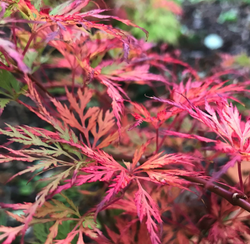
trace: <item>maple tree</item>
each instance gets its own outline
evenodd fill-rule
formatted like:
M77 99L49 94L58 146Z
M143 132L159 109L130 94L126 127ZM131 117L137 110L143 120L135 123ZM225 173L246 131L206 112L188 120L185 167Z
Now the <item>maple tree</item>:
M1 145L0 163L24 162L28 167L16 173L8 181L27 173L37 175L50 171L50 176L41 180L46 184L37 195L33 202L0 203L2 209L23 210L21 215L6 210L7 214L21 224L14 227L0 226L0 240L5 244L11 244L19 235L23 244L26 231L31 227L35 232L37 226L47 226L48 232L45 238L40 235L40 243L87 243L86 236L94 243L228 243L228 237L236 243L246 243L250 230L249 220L250 204L247 199L250 188L249 180L243 182L241 163L249 160L250 146L249 134L250 126L249 118L245 113L240 114L234 103L240 103L243 96L248 97L249 81L240 79L237 83L225 80L224 75L238 75L236 70L221 70L214 75L203 78L189 65L179 60L178 55L153 51L154 45L143 40L137 40L127 32L109 25L111 19L139 29L148 35L147 31L129 21L105 14L108 9L100 9L98 4L89 0L69 0L53 8L45 5L43 1L15 0L5 0L0 3L1 26L8 29L10 34L0 31L0 66L1 88L0 115L10 102L14 102L30 111L47 124L46 128L23 125L7 125L0 129L0 134L8 137L8 142ZM231 185L221 177L234 165L238 166L239 184ZM90 202L83 207L74 203L65 192L74 188ZM218 161L222 158L228 161L218 169ZM61 228L66 228L66 235L60 236ZM62 76L56 69L68 71ZM144 91L143 102L138 98ZM58 200L59 194L64 201Z

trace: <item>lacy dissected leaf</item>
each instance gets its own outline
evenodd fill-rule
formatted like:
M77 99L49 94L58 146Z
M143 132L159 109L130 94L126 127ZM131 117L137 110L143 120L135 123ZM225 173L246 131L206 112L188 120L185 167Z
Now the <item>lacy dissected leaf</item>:
M97 209L97 214L104 206L104 205L114 198L115 196L125 188L128 186L131 181L131 177L129 176L128 176L127 172L123 171L121 171L121 173L115 177L116 178L112 181L115 182L109 185L109 190L105 193L107 193L103 200L98 204Z
M52 202L46 202L42 207L37 209L35 216L35 218L31 223L37 223L35 222L41 223L44 221L54 221L54 223L49 225L50 229L44 230L43 236L40 236L40 233L36 233L37 238L41 241L44 240L43 244L44 243L53 243L62 242L62 240L76 240L76 236L79 235L78 240L82 241L82 237L83 233L87 232L91 232L96 224L92 221L91 223L91 215L87 215L81 216L77 208L74 204L69 198L62 194L62 195L66 200L69 205L69 208L64 204L58 200L52 199ZM35 224L35 227L41 225L39 224ZM81 242L79 243L85 243Z
M117 131L117 130L113 132L108 135L103 139L102 140L100 143L99 145L98 143L97 149L101 149L106 147L112 143L116 143L120 138L119 139L119 135L124 133L126 130L127 132L128 126L124 127L123 128L122 126L121 131Z
M49 182L37 195L37 200L26 209L25 210L26 217L24 220L24 225L22 229L22 235L26 231L28 227L33 220L33 216L37 214L39 218L48 214L52 217L61 219L69 214L77 214L76 210L73 211L66 207L58 201L54 200L55 206L48 203L46 203L47 197L58 189L62 180L66 179L69 175L81 165L81 161L77 164L73 163L76 159L62 149L59 142L57 140L61 138L57 135L56 142L55 142L54 133L52 133L52 137L48 136L51 134L46 135L46 130L39 131L39 128L17 127L17 128L10 126L10 130L5 131L1 130L2 134L9 136L11 140L24 144L27 146L31 146L35 145L41 148L31 149L24 148L17 151L11 149L7 149L10 153L4 161L8 161L10 159L19 159L29 162L40 159L40 164L32 166L18 173L14 176L12 178L18 175L29 172L33 172L42 168L43 170L49 168L53 165L53 167L58 167L58 164L66 166L67 169L48 178ZM84 150L87 155L98 159L103 162L105 159L112 160L108 155L104 160L104 154L100 154L96 153L89 148L81 146L81 149ZM62 155L68 156L70 162L60 160L56 157ZM56 234L56 229L57 225L55 223L53 233L48 240L51 240ZM71 142L63 140L63 143L71 145ZM74 184L74 180L70 179L70 187ZM29 155L37 155L34 157ZM72 201L68 203L72 205ZM34 131L34 134L30 133ZM80 145L75 143L75 145Z
M19 160L21 161L32 162L39 159L40 163L35 165L31 166L24 170L19 172L15 175L10 178L10 180L18 175L20 175L29 172L33 172L37 170L43 169L43 170L56 167L59 165L71 166L70 160L76 161L76 159L63 149L61 145L57 142L53 136L57 134L49 132L46 136L46 130L37 128L32 128L27 126L21 127L14 127L9 125L9 130L4 130L0 129L0 133L9 136L9 140L14 142L18 142L22 144L26 145L26 148L18 150L14 150L6 147L1 147L8 151L8 154L0 154L0 163L8 162L14 160ZM66 156L70 161L66 161L56 158L62 155ZM34 146L39 146L39 148L32 148ZM58 135L55 138L60 138ZM28 145L30 148L27 148Z
M134 188L133 191L126 192L124 195L124 198L121 198L108 207L106 208L109 209L119 209L124 211L122 214L123 217L116 218L116 226L119 231L120 235L116 233L110 229L106 226L105 227L107 230L108 234L113 241L116 242L121 241L119 242L126 243L134 243L137 239L137 243L141 243L142 244L146 243L151 244L150 238L150 234L148 233L147 228L145 221L141 222L138 231L138 225L137 208L134 199L134 197L137 191L137 188ZM129 216L129 218L125 217ZM131 219L132 216L132 221Z
M69 127L78 129L82 134L88 146L94 148L100 143L100 139L103 139L114 126L115 122L113 112L107 110L103 117L103 112L100 108L96 107L91 107L86 109L87 104L89 103L93 95L93 91L86 88L83 93L79 88L77 93L78 101L66 88L66 93L68 100L70 104L71 110L65 105L53 98L49 98L56 108L55 114L58 114L56 120L56 117L51 115L43 105L42 107L43 102L41 98L36 91L33 86L29 79L27 80L29 87L29 91L28 95L36 104L38 108L38 111L32 107L28 105L26 105L31 111L35 112L38 116L52 125L59 132L53 136L58 137L58 133L62 139L69 140L78 141L75 135L72 131L68 129ZM90 133L94 138L93 142L90 142ZM113 137L113 139L116 140L118 135ZM75 116L77 115L80 119L80 120ZM64 123L60 122L63 121Z
M209 103L212 102L216 102L220 103L222 100L231 99L236 101L240 103L240 101L235 97L235 93L241 93L249 90L245 87L247 87L248 83L232 84L227 84L228 81L218 81L213 77L209 77L204 81L193 81L190 78L187 83L182 82L179 84L173 84L173 88L171 91L170 98L166 99L153 97L154 100L164 103L169 104L170 101L174 101L177 105L172 108L170 114L174 115L179 113L181 109L177 104L181 104L184 105L189 106L189 102L190 103L195 106L204 106L206 101Z
M210 243L214 243L219 241L222 243L226 243L229 237L234 243L246 243L242 237L250 233L249 228L241 221L249 217L247 215L241 214L243 213L235 208L238 208L229 203L224 199L222 199L222 203L218 204L218 197L213 193L210 200L212 203L211 208L208 213L201 218L200 222L208 222L213 223L207 227L208 237L203 239L210 242Z
M119 199L116 201L111 205L106 208L109 209L119 209L124 211L123 214L128 214L126 215L132 216L136 218L137 218L137 210L136 206L134 202L134 197L135 193L137 190L137 188L135 188L134 191L127 191L124 193L124 197Z
M50 149L54 149L54 147L49 145L49 144L42 140L39 136L43 137L46 141L47 138L47 142L51 142L50 141L53 137L51 138L45 134L43 133L46 133L46 130L43 130L43 132L39 131L39 128L36 129L28 126L22 126L24 127L18 126L20 127L14 127L10 125L6 124L9 128L5 130L0 130L2 134L4 134L7 136L11 137L11 140L26 145L31 145L47 147Z
M112 243L135 243L135 242L139 244L151 244L150 237L149 233L148 233L146 225L144 222L140 223L139 228L138 227L138 218L131 220L119 218L115 218L116 226L119 232L119 234L112 230L112 229L105 225L105 229L106 229L108 235L112 241ZM97 241L98 244L103 244L103 242L99 242Z
M116 227L119 231L120 234L117 233L112 230L107 226L105 226L105 228L110 238L113 242L114 243L134 243L137 235L137 230L136 225L138 221L137 219L131 220L133 221L124 220L120 218L116 218L115 217ZM140 227L141 230L141 226L143 226L142 224ZM145 227L144 230L146 230ZM145 244L147 243L146 241Z
M143 122L143 121L152 124L155 129L157 129L173 114L170 112L166 111L166 109L163 109L157 112L157 113L155 116L151 115L149 111L141 104L140 104L133 102L129 102L134 106L135 110L134 108L135 111L132 112L132 116L135 118L136 122L130 129L131 129L137 126Z
M94 220L94 215L92 214L84 214L79 220L74 226L74 227L67 235L63 240L55 240L54 244L55 243L58 244L71 243L74 238L78 236L78 240L77 243L82 244L86 243L83 240L83 233L92 239L102 239L103 241L103 243L108 243L106 238L102 235L101 231L97 228L97 225Z
M126 96L128 95L123 91L123 89L119 87L120 86L112 82L104 77L100 75L99 74L98 78L107 88L107 93L112 100L112 105L114 116L115 116L117 120L117 125L120 132L121 128L121 115L123 114L124 108L124 99L121 94L122 94Z
M176 102L181 103L188 103L187 98L191 102L196 106L204 104L205 100L209 102L214 102L220 100L221 98L228 99L232 99L238 101L235 97L235 93L239 93L242 92L247 91L246 86L249 84L245 83L239 83L228 84L228 81L215 80L214 78L207 77L205 81L193 81L190 78L187 83L182 82L179 84L173 84L173 89L171 92L170 98ZM164 99L161 100L164 102Z
M11 95L11 97L15 97L13 96L20 91L20 84L12 74L6 70L1 70L0 73L0 77L1 81L0 88L4 88L3 89L8 92L6 93L1 90L0 93L9 96L7 95Z
M83 239L84 234L88 236L93 239L99 238L103 240L101 232L97 229L97 225L93 219L93 214L86 214L82 216L78 212L78 218L73 218L69 216L71 215L66 216L66 214L62 219L60 215L54 216L49 217L51 218L47 218L41 219L43 218L36 219L36 222L40 223L44 223L42 227L41 224L35 224L34 226L35 234L40 243L46 243L50 244L57 243L70 243L73 241L74 244L78 239L78 243L84 244ZM38 227L41 227L40 232L38 228ZM53 223L50 222L53 221Z
M81 174L77 175L74 184L78 186L82 185L86 183L101 181L110 182L112 179L112 183L109 186L110 189L108 190L106 195L102 201L98 204L97 209L97 214L103 207L107 203L129 184L132 178L128 174L127 169L123 167L117 162L109 155L104 152L100 151L97 153L89 150L88 156L94 160L101 165L86 166L80 170L88 174ZM67 183L63 185L58 187L52 194L56 194L64 190L69 188L73 185L70 180L66 180Z
M38 209L35 215L35 217L42 218L40 217L44 217L48 215L52 218L55 219L62 219L63 217L67 217L68 214L73 215L80 216L80 215L76 207L76 206L67 207L65 204L55 199L51 199L52 203L48 202L45 202L45 203L42 207Z
M25 223L25 218L24 214L17 214L7 211L6 212L8 215L9 216L17 221L21 223Z
M228 241L228 237L229 238L236 243L243 244L246 242L244 241L243 241L241 236L244 232L244 234L249 234L249 230L246 225L244 225L241 221L237 220L234 220L233 224L225 225L222 226L220 223L216 222L216 223L212 225L212 227L209 231L208 238L206 238L210 243L214 243L220 241L223 243L227 243L225 242Z
M25 211L26 215L25 223L22 229L22 240L24 237L24 235L29 226L29 225L33 219L33 217L35 214L38 208L42 206L46 202L46 198L49 194L51 192L55 191L62 180L68 177L72 169L73 168L69 168L69 169L55 176L54 179L51 177L53 181L50 183L40 191L37 195L37 199L28 210Z
M98 165L94 164L80 169L86 173L77 175L74 184L78 186L92 182L100 181L111 182L109 189L105 197L98 205L96 209L97 213L105 207L106 208L114 197L129 185L132 179L135 178L139 178L147 180L146 177L139 176L143 172L148 174L150 181L159 184L168 184L185 188L185 180L180 179L179 176L192 174L185 170L175 169L164 169L164 166L171 165L182 165L184 160L186 161L186 166L192 168L192 162L193 158L186 155L163 155L165 156L156 155L150 158L144 163L136 168L137 162L139 161L147 147L146 143L140 150L136 151L131 168L128 163L125 163L127 169L123 167L118 163L109 155L101 151L96 152L89 148L87 155L95 161ZM71 187L72 185L71 180L65 180L65 184L58 187L53 193L53 195ZM129 171L135 175L132 178L129 174ZM80 149L82 146L78 144L74 145ZM86 147L81 150L86 152ZM130 170L135 167L133 171Z
M205 105L205 112L200 109L189 101L188 105L175 102L170 100L166 100L167 103L176 107L183 111L187 111L192 117L200 121L210 128L213 131L219 135L224 141L229 143L235 150L244 151L244 146L247 141L249 134L249 120L244 125L242 121L238 111L236 107L231 104L229 105L226 100L222 100L218 107L217 105L216 111L213 107L212 108L206 100Z
M113 159L113 157L101 150L95 151L85 145L82 145L72 142L69 144L74 147L79 149L81 153L82 153L92 160L92 161L89 161L89 166L84 167L80 170L89 174L84 175L80 174L75 176L75 180L65 180L66 184L63 185L58 187L54 192L53 190L53 195L56 194L60 193L61 191L69 188L72 187L72 184L78 185L78 186L88 182L104 181L108 181L111 179L115 172L118 172L126 170L126 169ZM93 165L93 161L97 163L101 166ZM62 140L58 140L63 143L67 143L67 141ZM78 166L80 165L79 163Z
M226 164L223 167L220 171L216 173L216 178L217 178L227 171L228 168L233 166L237 161L241 161L243 158L248 159L249 155L250 144L249 140L250 130L250 121L248 120L245 122L241 120L241 116L238 111L237 107L235 107L231 104L228 104L226 100L222 100L220 104L219 103L215 110L206 100L205 105L205 112L198 107L189 102L188 105L178 103L168 100L169 104L177 107L178 109L186 111L194 118L205 124L209 128L219 136L220 136L223 141L224 142L218 141L218 145L219 146L215 145L215 149L228 152L231 156L231 160ZM209 141L202 137L192 136L191 134L190 138L194 138L199 139L203 141ZM222 148L222 145L225 145L225 148ZM186 136L180 134L181 137Z
M137 209L137 213L140 221L142 222L145 217L146 221L146 224L148 232L149 231L152 244L156 244L161 243L159 236L159 227L156 225L161 225L162 221L157 204L154 201L151 197L143 188L139 181L137 181L138 187L138 191L135 195L135 202Z
M35 113L38 117L52 125L56 130L61 132L65 131L65 128L67 130L63 124L53 116L49 113L44 105L44 102L41 97L36 90L32 82L28 76L26 76L25 79L28 85L28 92L26 93L26 97L27 96L34 101L37 106L37 108L35 108L27 104L20 102L25 106L31 111Z
M4 233L2 234L0 234L0 240L1 240L5 239L6 240L1 243L4 244L10 244L14 241L16 237L22 230L24 226L22 225L21 225L17 227L12 227L0 226L0 233Z
M50 231L45 242L45 244L51 244L53 243L53 239L57 236L58 232L58 227L60 223L60 221L56 221L50 228L49 231Z
M50 193L55 191L58 187L63 179L67 178L70 174L77 166L77 164L73 164L72 161L73 157L63 150L58 142L54 142L53 146L50 144L55 140L52 138L50 138L44 134L45 130L39 134L39 128L35 129L33 128L29 131L29 127L22 128L22 127L15 128L10 126L10 131L1 130L1 133L6 135L10 137L13 141L17 141L26 145L33 146L33 145L40 146L40 148L35 150L25 148L18 151L7 149L10 153L10 158L8 159L9 155L6 155L5 161L11 159L26 161L31 162L35 160L41 160L40 164L32 166L31 167L19 172L11 178L24 173L30 172L34 172L35 170L44 169L50 168L51 166L55 167L59 164L63 165L67 167L67 169L49 178L51 182L40 191L37 195L37 200L25 210L26 217L22 231L22 234L24 234L33 218L33 216L36 212L37 208L41 207L45 202L47 197ZM57 159L59 158L56 157L61 155L65 155L70 159L69 162ZM40 138L30 132L35 130L35 132L44 138ZM34 157L29 155L37 155ZM46 150L48 147L48 153ZM47 143L46 145L45 140Z
M86 31L80 29L90 29L94 28L102 30L120 40L123 42L125 52L124 56L127 60L129 47L135 42L135 40L131 41L131 37L126 33L121 30L115 29L111 26L100 24L83 19L91 17L102 19L114 19L121 21L127 25L131 25L135 27L139 27L127 20L123 20L116 17L101 15L104 10L99 9L81 13L78 13L81 8L86 6L89 1L80 2L78 1L68 1L68 6L64 3L56 8L51 16L41 12L39 13L35 20L46 20L45 24L36 30L37 35L39 35L43 38L46 38L49 43L59 36L61 40L66 38L69 41L67 37L76 35L77 39L81 38L81 34L86 37ZM107 93L112 99L112 104L114 116L116 117L119 130L121 130L120 118L123 112L124 106L123 104L124 100L122 95L126 96L125 92L116 84L109 79L98 75L98 79L107 87ZM75 47L73 53L76 53L75 57L71 56L75 59L79 57L75 62L70 62L72 67L72 63L79 64L91 78L93 69L87 64L89 61L84 59L77 54L75 50L81 50L77 53L82 53L81 49ZM151 80L156 79L156 76L148 73L143 77ZM60 45L64 45L63 42L59 42L52 45L60 49ZM25 9L33 10L32 6L27 3ZM69 55L69 50L64 55L67 60ZM76 6L74 10L70 10L70 6ZM133 76L135 80L136 73L130 75L132 79ZM80 28L76 27L76 24L83 26ZM20 5L21 6L25 5L24 1ZM158 81L162 77L158 76ZM58 25L56 29L54 25ZM75 35L75 32L80 33ZM135 72L140 72L140 69ZM74 68L77 69L76 64ZM124 77L123 80L128 78ZM111 48L113 48L110 44Z
M158 81L166 84L170 84L170 83L166 77L162 75L154 74L150 73L150 66L151 65L146 62L144 63L142 59L138 58L133 58L131 62L128 65L124 62L120 64L116 64L113 60L110 60L103 62L98 66L96 68L101 70L102 75L105 75L107 79L111 80L115 82L119 82L123 81L126 82L130 82L132 81L139 84L147 84L151 86L152 86Z
M92 68L96 69L96 67L102 60L104 55L116 48L122 51L122 46L118 39L112 37L105 33L97 31L91 39L87 36L79 36L78 39L73 42L65 42L58 40L54 40L50 42L50 45L57 49L63 56L63 58L57 57L52 57L51 63L47 64L46 63L46 67L53 68L57 67L60 68L64 68L75 69L75 73L79 75L82 74L82 69L91 74ZM118 67L122 64L124 65L125 63L125 62L113 66ZM64 81L71 85L71 81Z
M193 173L178 169L164 169L164 166L171 165L183 165L183 161L185 160L187 167L193 168L192 163L195 159L186 155L165 155L160 158L161 154L153 156L147 160L142 164L138 167L138 163L141 159L150 141L138 150L136 150L133 161L131 167L128 162L124 162L127 168L132 173L133 171L134 177L132 178L137 178L137 182L139 189L135 194L135 203L137 210L137 214L141 222L145 219L148 231L149 231L152 243L160 243L159 234L159 230L156 223L161 224L162 222L157 204L153 200L148 192L143 189L138 179L142 179L149 180L144 177L139 176L142 172L146 172L148 174L150 181L159 184L168 184L174 186L185 188L185 180L180 179L179 176L184 175L193 175ZM118 180L122 180L121 182L127 183L126 177L122 176L122 178L115 178L114 183L115 184L111 184L110 189L107 196L109 200L114 193L117 194L116 188L120 187L121 188ZM119 203L109 206L111 207L123 209L130 213L132 208L128 210L129 204L125 205L121 204L124 200L120 199ZM126 176L127 172L125 171L120 171ZM117 187L115 183L119 185Z
M91 59L97 55L102 55L110 49L110 47L117 47L117 43L114 43L113 40L106 40L106 44L101 44L104 42L99 43L95 40L90 42L90 41L83 39L84 43L86 43L86 47L82 46L81 42L73 47L69 47L68 43L60 46L68 46L64 48L58 48L59 43L55 43L54 46L57 47L63 55L64 55L65 59L57 64L62 66L60 67L66 67L72 69L76 74L81 75L83 69L87 75L87 81L90 80L96 79L107 88L107 94L112 100L112 106L114 115L117 120L117 124L120 132L121 130L121 115L123 114L124 106L124 98L129 99L127 95L117 82L113 80L105 75L100 73L100 69L99 66L94 69L90 66L90 62L86 60ZM76 55L68 55L69 50L74 53L76 52ZM83 48L79 48L79 44L81 47ZM77 53L75 50L79 50ZM107 42L109 44L107 47Z
M20 204L22 203L12 204L0 203L0 206L3 208L10 208L16 210L24 210L29 208L32 204L33 203L26 203Z
M18 151L5 147L2 146L2 148L6 149L9 153L7 155L2 153L0 155L0 163L11 162L9 161L17 160L31 162L35 160L37 158L29 156L19 151ZM1 134L1 130L0 132Z
M190 156L186 154L166 154L162 156L162 152L151 157L139 166L135 167L134 172L136 174L144 172L148 174L150 181L160 184L166 184L183 188L185 189L186 181L178 177L180 176L189 175L194 175L193 169L195 161L199 161L201 159ZM184 167L184 169L178 168L178 165ZM143 176L139 178L144 178ZM197 175L200 173L196 173Z
M91 146L89 136L89 131L94 136L94 140L91 147L95 148L100 138L107 134L109 130L113 127L115 123L113 113L107 110L103 117L103 112L97 107L89 108L85 113L86 106L90 100L93 94L91 90L85 89L84 93L82 93L79 88L78 93L79 102L76 101L76 98L73 97L71 93L70 94L66 88L66 93L71 106L80 117L81 125L78 121L72 112L70 112L68 108L59 103L54 100L53 101L64 122L82 132L86 139L89 146Z
M81 9L87 6L90 1L88 0L83 1L75 0L70 0L66 2L59 5L55 8L48 14L42 11L38 12L35 8L30 2L26 1L20 1L18 5L20 10L24 13L25 18L34 20L38 21L42 20L44 22L39 26L37 27L35 31L38 35L42 36L47 39L48 42L59 37L59 38L64 40L65 36L67 41L73 39L69 36L74 32L78 32L81 36L81 34L85 35L88 30L90 34L92 28L99 29L119 39L123 43L124 47L124 56L126 60L128 56L129 47L131 46L131 37L124 31L115 28L110 25L99 24L98 21L103 20L101 19L107 20L114 19L119 21L127 25L139 28L147 35L147 31L134 24L128 20L124 20L113 16L100 14L103 12L108 10L99 9L95 9L85 12L80 12ZM76 24L81 26L81 28L73 28ZM97 20L94 21L90 21L89 18L91 17ZM32 12L36 13L33 16Z
M138 149L136 150L135 151L131 167L132 169L136 168L136 165L137 167L140 160L145 152L147 147L150 143L152 141L148 140L147 142Z

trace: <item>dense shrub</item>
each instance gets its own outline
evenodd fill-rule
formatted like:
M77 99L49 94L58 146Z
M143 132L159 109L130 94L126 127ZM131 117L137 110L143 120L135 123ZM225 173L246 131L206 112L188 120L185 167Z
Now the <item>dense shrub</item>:
M237 71L217 69L217 73L201 79L196 71L178 59L178 52L170 54L165 52L164 46L156 48L143 40L137 40L128 33L109 25L109 20L116 20L145 32L147 37L147 31L132 23L114 16L105 15L105 10L87 0L70 0L54 8L47 7L42 1L8 0L1 2L1 31L0 44L1 58L0 62L1 114L11 101L34 113L38 118L46 123L46 127L7 124L0 131L9 141L1 145L0 163L13 164L27 163L27 168L14 175L9 180L27 173L32 178L40 174L43 185L34 202L1 203L2 208L23 211L21 215L11 211L5 212L21 224L10 227L0 226L0 239L5 244L12 243L19 235L23 244L27 230L33 230L34 236L31 243L131 243L245 243L249 232L249 215L243 212L250 209L247 197L249 190L249 180L243 181L241 166L242 162L248 161L250 149L250 123L247 109L240 115L235 104L248 95L249 82L242 79ZM238 166L239 184L229 185L222 176L234 165Z

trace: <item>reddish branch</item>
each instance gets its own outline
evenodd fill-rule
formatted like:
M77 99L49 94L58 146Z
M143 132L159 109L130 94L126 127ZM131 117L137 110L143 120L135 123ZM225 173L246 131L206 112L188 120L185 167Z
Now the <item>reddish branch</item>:
M213 183L209 183L206 180L194 177L182 176L181 177L190 182L197 183L199 184L199 186L203 187L216 194L221 197L225 199L233 205L236 205L240 207L249 212L250 212L250 204L247 200L247 196L241 193L235 192L231 192Z

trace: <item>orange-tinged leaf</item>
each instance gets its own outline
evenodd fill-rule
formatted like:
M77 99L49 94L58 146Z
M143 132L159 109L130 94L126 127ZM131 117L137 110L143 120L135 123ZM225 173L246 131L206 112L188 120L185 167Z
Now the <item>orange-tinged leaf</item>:
M139 161L142 157L145 152L145 151L147 147L150 143L152 141L148 140L150 141L146 141L148 142L139 148L141 149L135 151L132 164L131 168L134 169Z
M97 127L97 123L96 125L92 127L91 132L92 133L94 137L93 148L95 148L97 143L100 138L107 134L107 133L114 125L115 124L114 117L113 113L108 110L107 110L103 119L103 113L101 110L100 113L99 112L97 122L98 124L98 130Z
M49 229L50 231L47 237L45 244L53 244L53 239L57 236L58 232L58 229L60 221L56 221Z
M13 212L6 211L7 214L11 217L19 222L24 223L25 222L25 218L24 214L22 215L11 213Z

